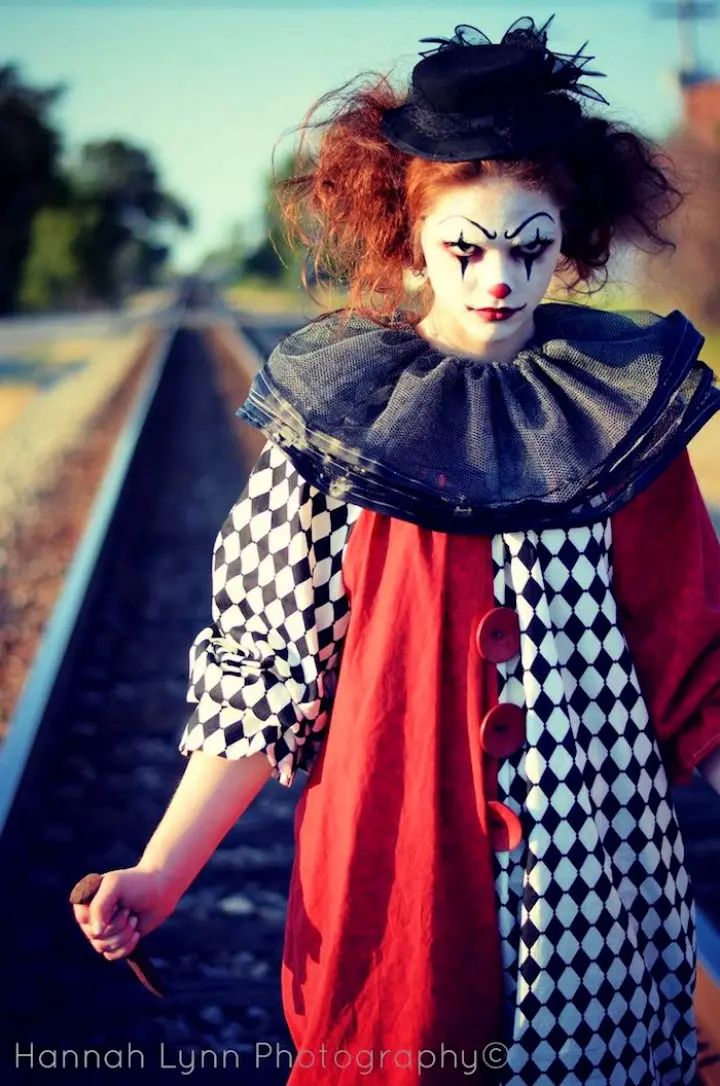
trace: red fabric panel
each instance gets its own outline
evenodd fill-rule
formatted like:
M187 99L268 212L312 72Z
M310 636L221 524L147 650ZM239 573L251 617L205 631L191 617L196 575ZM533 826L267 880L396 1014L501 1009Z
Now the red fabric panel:
M619 621L628 643L672 784L689 784L694 766L720 744L720 545L685 448L655 481L612 516L614 593L620 609Z
M479 621L493 606L490 537L453 535L428 530L364 509L350 538L343 571L352 608L328 736L300 798L295 817L296 856L291 879L282 974L283 1003L294 1043L300 1050L288 1086L313 1083L466 1083L473 1060L481 1083L483 1046L501 1039L502 994L500 948L490 847L487 836L479 721L497 699L497 667L480 656L474 639ZM433 1049L436 1065L417 1076L421 1049ZM349 1051L347 1070L337 1068L335 1053ZM441 1044L451 1053L442 1066ZM320 1064L322 1044L326 1046L325 1068Z

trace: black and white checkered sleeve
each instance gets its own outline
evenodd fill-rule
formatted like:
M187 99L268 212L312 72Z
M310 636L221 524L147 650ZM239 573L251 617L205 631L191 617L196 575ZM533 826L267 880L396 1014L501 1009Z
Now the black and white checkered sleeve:
M286 787L292 784L297 768L309 773L327 732L344 636L351 616L342 576L342 564L347 540L360 508L324 494L304 480L281 448L267 439L243 491L226 518L214 541L212 571L212 623L199 631L190 648L187 700L196 707L186 724L178 748L185 757L199 749L232 759L264 750L273 768L272 776Z

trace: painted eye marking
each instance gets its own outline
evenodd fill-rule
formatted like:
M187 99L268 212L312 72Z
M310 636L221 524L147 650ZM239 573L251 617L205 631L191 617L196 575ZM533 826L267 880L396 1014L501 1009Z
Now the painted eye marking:
M463 253L466 253L472 250L478 250L480 247L472 243L466 242L464 239L463 234L461 231L459 238L453 241L447 241L443 243L447 246L460 248Z
M519 225L514 231L510 232L506 231L504 235L506 239L510 240L518 234L524 227L526 225L535 218L546 217L552 222L554 222L553 216L546 212L537 212L530 216Z
M516 256L524 260L528 282L529 281L533 263L540 258L546 249L553 244L553 239L540 236L539 228L536 228L536 237L530 242L523 246L513 246L512 248L517 250Z
M515 245L509 247L513 257L537 256L554 243L554 239L539 236L524 245ZM484 251L482 247L475 244L466 242L461 236L458 240L444 242L445 246L451 249L458 248L464 256Z
M540 258L546 249L553 244L555 239L541 236L539 228L536 227L536 237L523 245L510 245L510 251L515 259L520 259L524 261L528 280L529 280L533 262ZM468 262L472 256L483 253L482 247L465 241L462 230L459 237L453 241L447 241L443 243L451 252L456 249L460 249L460 255L453 253L459 259L461 266L461 277L464 278Z
M511 248L514 256L538 258L546 249L553 244L553 239L543 238L538 238L524 246L512 246Z
M539 229L537 229L535 238L523 245L511 246L512 249L520 249L524 251L530 249L543 248L552 243L554 239L546 237L541 237Z
M461 279L464 279L464 277L469 259L469 252L479 250L479 246L466 242L461 231L459 238L454 241L444 242L449 249L458 248L461 250L461 254L458 258L461 266Z
M538 256L544 249L553 244L553 239L539 238L523 246L517 245L511 247L511 251L514 256ZM482 252L482 247L461 240L449 242L445 242L445 245L451 248L456 247L460 248L463 254L467 254L473 251Z

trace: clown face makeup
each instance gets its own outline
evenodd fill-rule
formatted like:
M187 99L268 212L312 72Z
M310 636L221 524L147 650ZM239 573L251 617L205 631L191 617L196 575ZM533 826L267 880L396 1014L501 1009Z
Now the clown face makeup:
M559 208L547 192L540 192L509 178L480 178L459 186L454 186L441 195L423 219L420 238L428 276L434 296L430 311L417 326L419 333L441 346L474 356L501 361L511 358L534 333L533 313L545 294L561 254L562 235Z

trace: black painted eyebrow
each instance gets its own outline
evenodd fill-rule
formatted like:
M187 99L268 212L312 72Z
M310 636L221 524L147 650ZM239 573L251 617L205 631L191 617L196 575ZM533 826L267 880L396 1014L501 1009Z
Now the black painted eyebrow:
M506 232L504 235L508 240L516 235L526 225L535 218L544 216L550 219L551 223L555 221L549 213L545 212L537 212L530 216L519 225L516 230L510 233Z
M549 218L552 223L556 222L548 212L536 212L531 215L525 220L513 231L509 233L506 230L504 237L509 240L514 237L530 222L535 218L544 216ZM466 216L457 216L453 215L448 218L453 218L457 217L462 218L469 222L480 230L491 240L497 238L497 232L492 232L488 230L479 223Z

